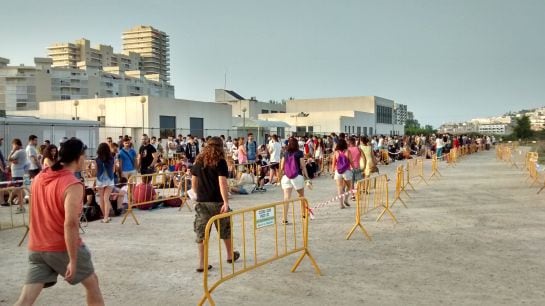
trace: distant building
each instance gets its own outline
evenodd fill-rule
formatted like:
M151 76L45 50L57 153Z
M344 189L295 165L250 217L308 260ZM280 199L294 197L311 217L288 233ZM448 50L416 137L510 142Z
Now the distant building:
M286 113L286 104L282 102L274 103L276 102L265 102L259 101L254 97L247 99L243 97L239 94L232 90L216 89L215 92L215 102L226 103L232 105L232 117L244 117L254 119L258 119L258 114L279 113Z
M408 116L407 105L404 104L394 103L394 112L395 116L396 124L403 125L405 125L408 118Z
M507 116L503 116L501 117L479 118L472 119L466 122L456 123L446 123L441 125L438 130L440 134L441 133L459 134L476 133L492 135L507 135L512 133L511 121L511 117Z
M174 87L167 83L149 79L139 70L124 70L119 67L107 67L102 70L95 67L87 66L83 69L68 67L53 67L53 60L49 58L35 58L35 66L8 66L9 60L0 57L0 108L7 111L28 110L37 110L40 101L85 99L94 98L149 95L170 98L174 98Z
M164 32L149 26L137 26L123 33L123 50L129 54L132 52L139 54L141 58L140 67L139 69L148 77L157 81L165 82L169 82L170 75L169 48L169 36Z
M523 114L518 114L517 117L522 117L520 116L525 115L529 117L530 121L531 129L535 131L540 131L545 129L545 107L541 107L543 108L538 108L531 111L522 113Z
M298 135L311 134L324 134L334 132L344 132L348 134L363 135L374 135L378 134L393 135L404 135L404 125L398 124L394 112L394 101L376 96L359 96L357 97L343 97L308 99L296 99L288 100L286 104L286 113L279 113L259 114L258 117L263 120L276 120L285 122L292 126L291 132Z

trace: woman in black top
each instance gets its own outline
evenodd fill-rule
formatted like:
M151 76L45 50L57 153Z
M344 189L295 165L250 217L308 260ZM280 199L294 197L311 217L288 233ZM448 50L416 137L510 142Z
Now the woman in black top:
M228 182L227 184L228 170L227 163L225 159L222 140L218 137L212 137L197 157L191 171L193 176L192 179L192 187L197 196L197 203L195 206L196 217L195 215L194 230L197 236L195 241L198 243L199 259L199 267L195 270L198 272L204 272L204 247L203 242L205 235L205 229L209 219L218 214L229 212L228 191ZM232 252L230 224L229 218L225 218L220 221L220 238L224 241L227 253L227 262L231 263L239 258L239 252ZM208 269L213 268L209 264Z

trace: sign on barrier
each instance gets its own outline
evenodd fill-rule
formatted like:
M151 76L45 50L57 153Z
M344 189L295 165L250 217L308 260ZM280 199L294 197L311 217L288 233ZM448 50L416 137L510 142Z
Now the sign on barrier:
M178 171L169 172L130 176L128 180L128 208L121 223L124 224L128 216L131 215L136 224L140 225L133 211L135 207L143 209L149 209L161 202L167 203L172 202L175 206L179 205L181 206L186 205L191 212L191 208L187 196L187 189L186 185L187 183L183 172Z
M21 246L29 232L29 228L30 220L29 220L31 205L28 205L28 211L18 213L14 208L19 206L17 205L11 205L8 207L0 209L0 231L5 230L20 228L26 228L25 233L17 246ZM0 187L0 193L2 196L9 195L9 199L13 199L14 194L23 191L23 197L25 192L29 194L29 204L31 199L29 190L25 187ZM24 199L18 199L18 201L24 201ZM1 199L3 201L5 200Z
M362 223L362 217L372 210L378 209L382 209L376 221L380 221L386 212L396 224L397 220L390 209L388 198L388 179L386 174L366 178L357 182L356 200L355 223L349 232L346 238L348 241L357 228L361 229L364 236L369 240L372 240Z
M308 224L309 220L308 203L305 198L294 199L294 200L261 205L234 211L214 216L208 222L205 229L204 250L204 260L203 283L204 293L197 305L202 305L207 301L212 305L216 305L211 295L218 286L228 280L264 265L293 254L300 253L299 257L290 271L294 273L304 258L308 257L317 274L322 275L320 270L308 247ZM229 220L231 229L231 245L241 247L241 260L238 264L233 261L225 269L223 263L221 238L219 231L216 236L218 245L217 253L211 251L212 240L211 231L213 225L220 229L220 223L224 220ZM207 266L211 261L211 255L216 255L215 258L219 260L219 275L212 279ZM289 225L282 223L280 219L285 209L290 209Z

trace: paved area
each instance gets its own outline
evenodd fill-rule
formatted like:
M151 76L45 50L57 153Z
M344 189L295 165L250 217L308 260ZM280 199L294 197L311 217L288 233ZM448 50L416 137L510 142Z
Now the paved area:
M369 242L358 232L348 242L344 237L353 224L354 208L339 210L336 202L319 210L310 227L310 247L324 275L317 277L306 259L296 273L288 272L297 256L292 256L262 267L222 284L213 294L218 305L508 305L520 304L545 305L545 293L542 282L545 278L545 243L545 194L535 195L536 188L529 188L521 171L495 160L494 151L468 156L455 167L440 166L443 177L431 181L428 185L418 184L410 199L405 198L409 209L397 204L393 210L399 222L396 226L387 218L379 223L374 222L375 213L366 217L364 223L374 240ZM137 212L142 223L139 227L131 223L119 225L119 217L111 224L90 223L83 238L90 247L108 305L195 305L202 293L202 275L195 273L196 251L192 229L193 214L175 209L161 209L150 212ZM26 249L15 246L23 230L0 231L2 250L0 258L0 305L12 305L17 298L26 272ZM84 305L84 293L81 287L71 287L60 280L56 286L43 292L36 305ZM233 197L233 209L280 200L282 196L279 189L271 188L267 193ZM327 176L314 181L314 189L306 192L312 204L320 203L335 195L334 182ZM382 173L393 173L396 164L381 168ZM429 176L429 164L425 172Z

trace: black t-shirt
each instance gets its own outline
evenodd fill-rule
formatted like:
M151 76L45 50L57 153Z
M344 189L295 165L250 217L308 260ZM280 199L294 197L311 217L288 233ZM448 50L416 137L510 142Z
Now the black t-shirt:
M145 146L141 146L139 149L140 159L140 169L141 173L147 171L151 164L153 160L153 155L156 151L156 149L150 144L149 144Z
M194 164L191 170L192 175L196 176L198 181L196 193L197 193L197 202L224 202L221 194L219 180L219 176L223 176L228 177L228 168L227 163L225 159L221 159L218 163L216 167L204 167L203 163L198 163Z

